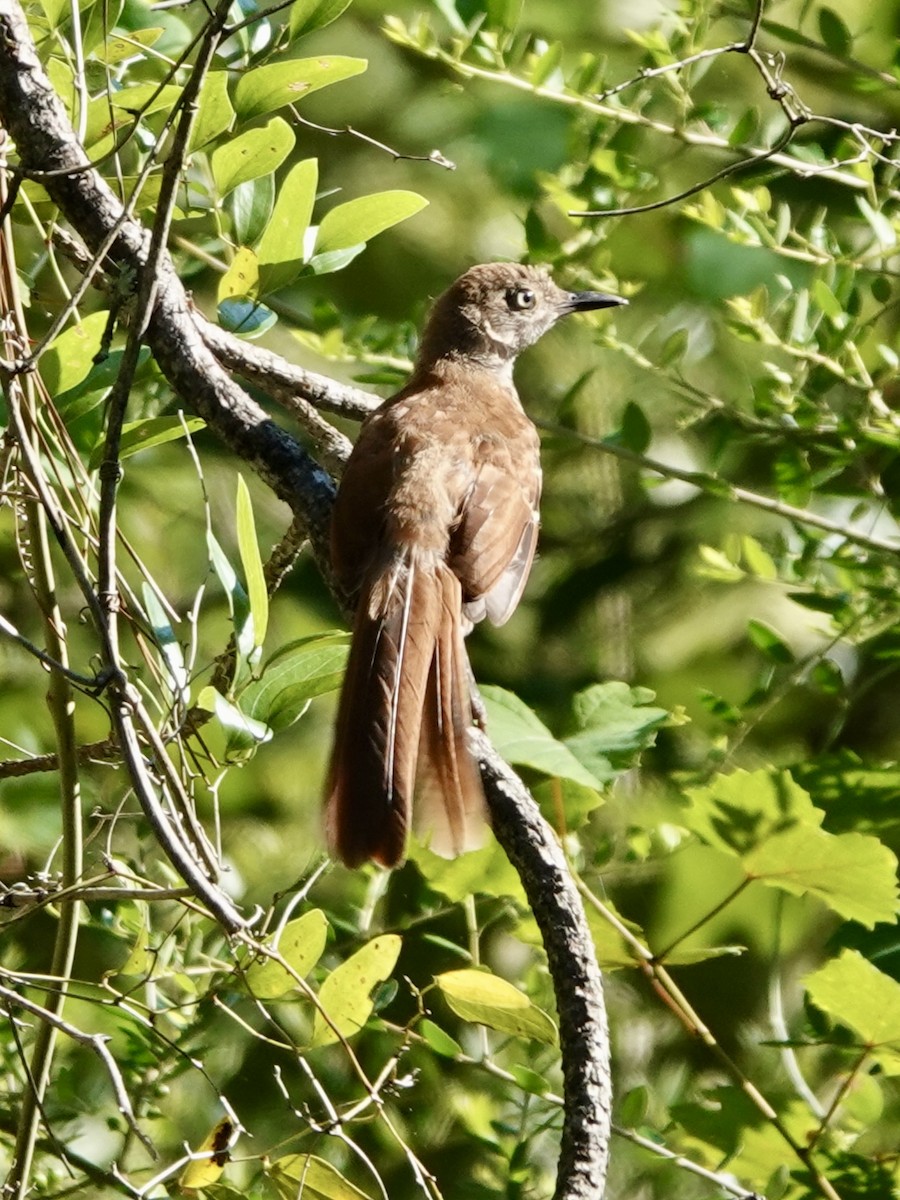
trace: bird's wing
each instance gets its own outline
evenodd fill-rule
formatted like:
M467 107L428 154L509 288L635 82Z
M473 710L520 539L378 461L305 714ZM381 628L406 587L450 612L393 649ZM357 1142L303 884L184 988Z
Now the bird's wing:
M459 523L452 535L449 564L462 583L465 615L471 622L486 617L499 626L511 616L522 594L534 556L538 533L541 475L536 455L528 452L521 456L509 453L510 447L504 446L505 454L494 453L477 461L476 471L462 508Z

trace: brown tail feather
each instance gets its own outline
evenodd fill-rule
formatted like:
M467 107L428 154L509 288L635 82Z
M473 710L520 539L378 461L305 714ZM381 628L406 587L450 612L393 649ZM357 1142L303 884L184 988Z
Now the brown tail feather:
M440 568L441 597L440 624L425 700L425 710L420 733L416 822L436 853L449 857L481 845L485 829L486 805L477 765L466 745L465 737L471 718L467 664L461 628L461 588L458 579L448 569Z
M437 574L419 568L414 561L393 565L369 584L358 605L349 661L339 707L326 804L326 829L331 852L351 867L371 858L389 868L397 865L404 857L414 786L425 695L441 619L441 587Z

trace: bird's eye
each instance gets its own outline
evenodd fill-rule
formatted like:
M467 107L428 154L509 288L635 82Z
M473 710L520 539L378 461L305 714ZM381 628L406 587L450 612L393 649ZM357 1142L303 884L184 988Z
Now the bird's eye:
M523 288L509 289L506 297L508 306L513 310L519 311L532 309L535 305L536 299L535 293L531 289Z

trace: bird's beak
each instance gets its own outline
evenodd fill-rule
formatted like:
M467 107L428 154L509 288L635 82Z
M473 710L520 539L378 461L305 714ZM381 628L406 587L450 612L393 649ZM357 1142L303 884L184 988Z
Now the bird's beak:
M563 313L585 311L627 305L629 301L622 297L592 291L568 292L562 306Z

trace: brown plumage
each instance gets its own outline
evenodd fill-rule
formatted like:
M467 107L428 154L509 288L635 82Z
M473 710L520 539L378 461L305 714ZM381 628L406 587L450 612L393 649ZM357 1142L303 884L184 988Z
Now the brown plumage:
M326 827L331 852L352 867L370 858L391 868L404 858L414 790L418 815L434 850L450 856L479 843L485 805L478 767L465 743L471 712L464 633L483 616L500 625L513 613L527 580L537 540L541 478L538 434L522 409L512 381L513 359L566 313L624 303L619 299L594 292L565 293L539 268L492 263L469 269L435 304L424 333L414 372L406 387L365 420L341 482L332 520L332 555L337 578L348 594L358 594L351 652L339 708L326 800Z

